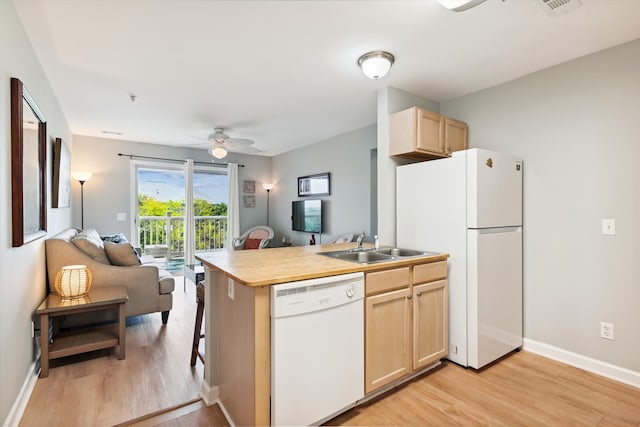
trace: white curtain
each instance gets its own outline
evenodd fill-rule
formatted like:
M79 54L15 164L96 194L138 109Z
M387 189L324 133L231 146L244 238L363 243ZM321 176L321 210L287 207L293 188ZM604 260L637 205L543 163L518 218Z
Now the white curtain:
M184 251L185 265L191 265L195 263L195 228L193 186L193 182L194 164L192 159L187 159L184 167L185 173L185 219L184 226L185 244Z
M233 163L227 163L227 171L229 187L229 193L228 216L226 246L227 250L232 251L232 240L240 235L239 226L239 200L238 165Z

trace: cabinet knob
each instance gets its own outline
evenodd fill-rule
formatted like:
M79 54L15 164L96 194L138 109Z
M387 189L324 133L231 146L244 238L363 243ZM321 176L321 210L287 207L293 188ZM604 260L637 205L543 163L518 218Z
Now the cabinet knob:
M406 298L409 300L413 299L412 298L412 296L410 293L409 296L408 294Z
M417 292L416 295L418 297L420 297L422 293L421 292Z

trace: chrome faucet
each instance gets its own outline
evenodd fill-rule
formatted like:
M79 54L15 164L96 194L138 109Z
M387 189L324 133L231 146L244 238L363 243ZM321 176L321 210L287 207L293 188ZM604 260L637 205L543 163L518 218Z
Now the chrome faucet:
M363 230L362 234L359 235L357 239L357 248L355 249L362 249L362 243L365 236L365 232Z

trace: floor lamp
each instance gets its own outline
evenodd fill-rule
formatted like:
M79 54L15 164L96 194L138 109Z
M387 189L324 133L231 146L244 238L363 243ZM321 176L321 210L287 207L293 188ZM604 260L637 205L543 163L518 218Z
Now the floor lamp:
M92 173L86 172L73 172L72 174L73 178L79 182L81 186L81 229L85 230L84 229L83 206L83 189L84 183L88 181L92 176Z
M269 211L270 195L270 191L273 189L274 185L275 184L267 183L263 183L263 187L267 192L267 198L268 196L267 203L267 226L269 226L270 225L269 220Z

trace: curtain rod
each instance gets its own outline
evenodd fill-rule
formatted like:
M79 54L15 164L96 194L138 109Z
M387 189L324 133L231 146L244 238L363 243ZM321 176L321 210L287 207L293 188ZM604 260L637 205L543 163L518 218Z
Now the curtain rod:
M184 163L186 160L164 158L156 157L144 156L129 154L118 153L118 156L123 156L128 157L131 159L138 159L155 160L175 162ZM209 162L200 162L194 161L194 164L212 166L222 167L226 167L228 163L224 162L216 163L215 161ZM242 164L238 164L238 167L246 167Z

